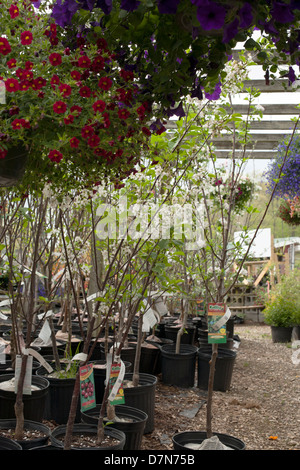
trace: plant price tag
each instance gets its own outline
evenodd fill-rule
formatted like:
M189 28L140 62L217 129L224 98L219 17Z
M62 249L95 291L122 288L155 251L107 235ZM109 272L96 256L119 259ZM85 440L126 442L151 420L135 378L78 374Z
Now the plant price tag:
M30 395L32 394L32 371L33 357L28 355L27 359L26 370L23 387L23 394ZM15 393L17 393L18 385L20 374L22 362L22 356L18 355L16 356L15 371Z
M80 392L81 402L81 410L85 410L93 408L96 406L95 387L94 381L93 364L88 364L83 366L79 368L80 378L80 386L81 394Z
M231 313L229 309L226 309L226 305L223 303L208 303L208 343L212 344L213 343L227 343L226 328L226 323Z
M114 362L111 364L109 380L109 386L110 394L108 398L111 405L115 405L124 404L125 402L124 392L122 382L123 384L123 379L125 372L125 366L122 360L118 362Z

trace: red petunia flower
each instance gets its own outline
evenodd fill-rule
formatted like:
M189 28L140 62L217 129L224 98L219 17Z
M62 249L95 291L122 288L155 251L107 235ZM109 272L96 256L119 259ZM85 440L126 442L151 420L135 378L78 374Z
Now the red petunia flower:
M53 162L59 163L62 159L63 157L62 153L57 150L51 150L48 155L48 158Z
M142 127L142 131L145 135L150 136L151 134L151 133L150 129L146 127Z
M70 110L73 115L74 113L76 117L77 116L82 112L82 108L80 106L76 105L75 105L71 107Z
M11 52L11 48L10 44L6 38L2 37L0 37L0 54L4 55L4 56L10 53Z
M59 85L60 81L59 77L57 75L53 75L51 79L51 87L54 88L55 88L56 85Z
M98 136L94 134L90 137L89 137L87 142L88 146L93 148L98 146L100 142L100 140L99 136Z
M68 115L68 116L64 118L64 121L66 125L73 123L74 119L74 116L72 114Z
M23 45L29 45L31 44L33 39L33 35L32 35L31 31L23 31L20 36L22 46Z
M70 74L73 79L79 81L81 79L81 75L79 71L75 70L72 70Z
M86 139L92 136L93 134L94 136L94 130L92 126L89 126L88 125L84 126L81 130L81 133L82 137Z
M28 70L32 70L33 66L34 66L33 62L29 61L26 61L25 64L25 69Z
M39 90L43 87L46 86L47 82L45 78L41 77L38 77L34 79L31 86L33 87L31 88L35 90Z
M57 100L53 105L53 111L58 114L64 114L67 109L67 105L63 101Z
M82 56L78 59L77 63L78 67L83 68L87 68L91 65L91 61L88 56Z
M13 106L9 109L9 113L11 116L14 115L18 114L20 111L19 107L17 106Z
M120 75L126 82L131 81L134 79L134 75L132 71L127 71L123 69L120 71Z
M16 118L11 124L13 129L18 130L16 129L26 128L30 128L30 125L28 121L24 119L23 118L19 119Z
M128 110L124 108L118 110L118 115L120 119L125 120L130 116L130 114Z
M105 63L105 59L101 56L97 56L93 61L91 65L91 69L95 72L99 72L104 69Z
M59 90L63 97L67 97L71 95L72 91L72 89L70 85L66 84L62 84L59 86Z
M12 19L13 19L19 16L19 9L17 5L11 5L9 9L9 13Z
M62 58L60 54L54 52L49 55L49 62L50 62L52 66L56 66L61 64L62 62Z
M27 91L31 86L31 82L28 80L21 80L19 83L19 90L22 91Z
M9 60L8 59L7 64L8 68L11 69L15 67L16 67L16 59L13 58Z
M79 139L75 138L77 137L72 137L70 140L70 146L73 148L78 148L80 142Z
M0 159L4 159L5 158L7 154L7 150L2 148L0 148Z
M98 83L99 88L100 88L105 91L108 91L112 86L112 80L108 77L101 77Z
M82 86L79 91L80 96L85 97L90 97L91 95L91 89L87 86Z
M29 79L29 80L33 78L33 72L29 70L18 68L16 72L17 77L21 80L24 80Z
M97 100L92 106L95 112L102 112L104 111L106 107L106 103L102 100Z
M18 80L17 80L13 78L8 78L5 83L6 91L11 92L15 92L19 90L19 84Z

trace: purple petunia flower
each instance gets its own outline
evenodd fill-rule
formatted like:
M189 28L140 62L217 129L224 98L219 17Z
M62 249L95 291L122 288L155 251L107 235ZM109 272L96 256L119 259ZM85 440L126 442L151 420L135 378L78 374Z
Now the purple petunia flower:
M241 8L239 11L240 25L241 28L245 29L249 28L253 20L252 7L247 1Z
M54 18L56 22L59 26L64 27L71 24L72 18L76 11L82 7L82 3L75 0L57 0L53 7L52 13L52 17Z
M235 18L232 22L226 25L225 24L223 35L223 40L222 38L223 43L227 43L231 40L237 35L239 26L239 19L237 18Z
M167 111L167 113L168 117L175 116L179 117L180 118L185 116L185 112L184 111L182 102L180 102L178 106L175 108L169 108Z
M280 23L289 23L294 21L294 16L291 10L290 6L285 3L279 2L274 1L271 13L274 20Z
M210 2L208 5L202 6L198 6L197 11L197 18L202 28L207 31L215 29L221 29L224 25L226 15L226 11L224 7L214 2Z
M133 11L137 9L140 3L140 1L138 0L122 0L121 3L120 8L127 11Z
M294 70L293 67L290 66L289 69L288 76L287 74L289 81L290 85L291 84L296 81L296 75Z
M213 101L218 100L221 94L221 83L219 82L216 86L214 91L211 94L206 92L205 95L206 99Z
M177 10L180 0L158 0L158 9L161 14L175 14Z

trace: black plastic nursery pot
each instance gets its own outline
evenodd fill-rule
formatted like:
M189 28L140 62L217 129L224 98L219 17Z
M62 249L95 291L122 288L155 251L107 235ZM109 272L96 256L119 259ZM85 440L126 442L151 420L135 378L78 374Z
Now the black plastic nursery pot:
M140 448L145 427L148 417L146 413L141 410L124 405L116 405L115 410L116 416L121 420L107 425L110 427L118 429L126 434L126 441L123 450L140 450ZM81 411L81 418L84 423L97 425L101 406L100 404L89 410Z
M195 375L196 355L198 350L196 346L188 344L181 344L180 347L179 353L176 353L176 344L169 344L161 346L161 362L162 382L168 385L173 385L185 388L194 387Z
M156 375L159 373L160 367L160 349L153 345L149 344L146 346L147 345L142 345L141 347L141 351L139 367L139 371L142 373L147 373L151 374Z
M61 378L51 377L46 369L42 366L36 370L36 375L40 377L45 376L49 383L49 388L44 411L43 418L47 420L54 420L58 424L66 424L68 420L75 382L75 378ZM75 422L80 422L80 403L78 403L77 411L76 415Z
M184 344L189 344L193 345L195 337L196 330L196 326L186 326L185 328L185 332L182 334L181 339L181 343ZM168 324L170 325L165 325L165 336L167 339L171 339L172 341L176 342L178 331L179 331L181 326L174 324Z
M151 374L139 373L139 382L138 386L134 387L130 386L126 386L126 382L132 382L133 377L133 373L128 373L124 375L123 389L124 391L125 405L135 408L145 412L147 414L148 418L145 425L144 434L152 432L154 428L155 394L157 381L157 377Z
M126 438L125 434L121 431L107 426L104 429L104 435L112 438L117 440L117 442L111 445L107 444L102 446L89 446L81 447L71 446L72 451L73 450L123 450L125 444ZM56 446L60 449L64 447L64 440L66 432L67 426L65 425L60 425L53 430L50 437L50 441L52 445ZM93 425L84 423L74 423L72 435L97 435L97 425Z
M272 341L275 343L279 342L280 343L284 343L291 342L292 336L293 327L292 327L291 327L271 326L271 331Z
M194 451L185 446L188 444L201 444L207 437L207 433L204 431L186 431L175 434L172 439L173 445L174 450L179 450L187 452L194 452ZM245 450L245 443L239 439L229 435L220 433L212 433L218 437L221 443L227 447L233 450Z
M19 440L12 439L20 445L23 450L27 450L47 444L51 435L51 431L49 427L44 424L40 422L36 422L28 420L24 420L24 431L32 431L38 433L37 437L26 438ZM0 434L2 430L14 430L16 426L16 419L0 419Z
M214 379L213 390L218 391L225 391L229 390L231 383L234 365L236 357L237 352L230 349L222 348L218 347L218 352L216 360ZM210 367L210 363L212 351L212 347L208 346L207 348L200 348L198 352L198 374L197 383L199 388L207 390L208 388L208 384Z
M42 422L49 388L49 381L45 378L34 375L32 378L32 385L37 388L30 394L23 394L24 412L24 419L33 421ZM1 383L14 379L14 374L4 374L0 376L0 415L1 419L15 419L15 412L14 407L16 399L16 395L14 391L1 389Z
M5 437L0 437L0 451L3 450L23 450L20 444L17 443L17 442Z

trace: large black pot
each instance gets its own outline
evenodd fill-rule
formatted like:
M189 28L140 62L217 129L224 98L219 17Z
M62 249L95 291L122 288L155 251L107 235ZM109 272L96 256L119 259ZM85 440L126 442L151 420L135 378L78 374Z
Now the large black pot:
M62 425L67 423L75 384L75 378L61 378L51 377L46 369L42 366L37 369L36 374L38 376L45 376L49 382L49 390L45 405L43 418L47 420L54 420L58 424ZM75 422L80 422L80 400L77 407L77 414L76 412Z
M28 439L25 438L20 440L15 440L22 448L24 450L28 450L40 446L47 444L51 434L50 428L44 424L40 422L35 422L28 420L24 420L24 431L36 431L41 433L42 435L38 436L34 438ZM0 431L6 429L4 430L10 429L14 430L16 426L16 419L0 419Z
M5 437L0 437L0 451L3 450L22 450L22 449L21 445L17 443L17 442Z
M166 344L173 344L173 340L160 337L155 338L157 339L150 339L146 338L145 343L148 343L154 346L156 348L147 348L142 345L141 350L141 354L139 368L140 373L148 373L154 375L158 375L161 371L161 347Z
M180 347L179 353L176 353L176 344L170 344L161 346L161 360L162 382L168 385L173 385L185 388L194 387L195 373L196 356L198 349L196 346L188 344L181 344Z
M124 377L124 388L125 405L144 411L148 416L144 431L144 434L152 432L154 428L155 395L157 381L157 377L150 374L146 374L142 373L139 374L139 383L137 387L126 387L126 381L131 382L133 377L133 373L127 373Z
M213 390L218 391L226 391L230 388L233 371L236 355L236 351L230 349L222 348L218 347L218 352L216 360L215 369L214 379ZM211 354L212 356L212 347L208 346L207 348L200 348L198 352L198 388L207 390L209 377Z
M284 343L291 342L292 336L293 327L285 327L275 326L271 326L271 331L272 341L275 343L279 342L280 343Z
M141 410L124 405L115 405L115 415L123 421L117 421L113 423L109 422L109 427L115 428L125 433L126 437L126 441L123 450L140 450L140 448L145 427L148 417L146 413ZM97 425L101 406L100 404L94 408L81 412L81 418L84 423Z
M187 452L194 452L194 451L185 446L190 443L195 444L201 444L207 437L206 432L198 431L184 431L186 432L181 432L174 435L172 439L174 450L179 450ZM226 446L231 448L233 450L245 450L245 446L244 442L236 438L226 434L218 433L212 433L219 438L220 442Z
M23 394L24 412L24 419L34 421L41 422L43 418L49 386L49 381L45 378L34 375L32 378L32 385L38 387L38 390L33 390L31 394ZM15 412L14 407L16 399L16 395L14 391L2 390L0 388L0 415L1 419L15 419ZM4 374L0 376L0 383L1 383L14 379L14 374Z
M182 334L181 339L181 344L189 344L193 345L194 343L195 335L196 331L196 327L192 325L187 325L185 328L185 332ZM176 343L178 331L179 331L181 327L180 325L172 324L168 324L170 325L165 325L165 336L166 338L171 340L175 343Z
M104 429L104 434L117 440L118 442L112 445L108 445L99 447L72 447L72 450L123 450L125 444L126 438L125 434L121 431L107 426ZM67 425L60 425L53 430L51 434L50 440L52 445L56 446L60 449L64 447L63 439L66 433ZM90 434L97 435L98 426L84 423L75 423L73 427L73 435L78 434L82 435L86 434Z

